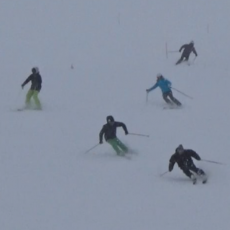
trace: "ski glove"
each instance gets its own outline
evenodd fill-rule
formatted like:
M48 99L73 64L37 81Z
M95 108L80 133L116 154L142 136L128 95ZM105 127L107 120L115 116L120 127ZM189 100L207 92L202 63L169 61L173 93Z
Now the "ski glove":
M103 144L103 141L101 140L100 139L99 144Z
M22 90L24 87L23 83L21 86Z
M147 88L146 90L147 94L149 91Z
M130 134L127 132L129 131L125 132L125 136L126 135Z
M169 171L170 173L173 169L173 164L171 163L169 163Z

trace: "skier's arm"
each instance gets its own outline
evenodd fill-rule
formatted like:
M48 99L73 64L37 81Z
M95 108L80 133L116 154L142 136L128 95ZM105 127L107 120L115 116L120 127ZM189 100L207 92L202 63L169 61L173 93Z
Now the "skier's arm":
M40 74L38 74L37 80L37 84L40 85L42 84L42 79Z
M189 150L190 152L190 156L194 158L199 161L200 160L201 160L200 156L194 151L193 150Z
M105 127L103 126L99 134L99 143L102 144L103 142L103 136L105 132Z
M21 86L23 87L30 81L31 81L32 76L30 75L22 84Z
M117 127L122 127L126 135L128 134L128 132L127 128L125 124L121 122L116 122Z
M145 91L149 92L153 90L158 87L158 83L155 84L155 85Z
M169 171L170 173L173 169L175 162L169 162Z
M171 172L173 169L174 165L176 161L175 162L174 156L172 156L169 161L169 171Z
M181 48L179 50L179 52L183 51L181 50L185 48L185 45L181 46Z
M193 46L193 50L192 50L195 55L198 56L198 55L195 48Z
M42 81L41 75L39 74L38 73L36 80L36 87L35 85L34 89L39 90L41 89Z

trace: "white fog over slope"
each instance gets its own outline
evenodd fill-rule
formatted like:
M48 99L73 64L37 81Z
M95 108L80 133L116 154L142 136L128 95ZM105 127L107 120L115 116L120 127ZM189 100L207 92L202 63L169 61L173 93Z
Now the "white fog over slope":
M140 230L156 229L163 230L225 230L229 228L230 204L229 132L230 128L229 122L230 112L229 100L230 70L229 65L230 41L229 22L229 0L216 1L212 0L175 1L145 0L141 1L121 0L74 0L62 1L2 0L0 10L0 77L1 148L0 161L0 228L4 230L46 229L111 230L121 230L125 229ZM163 177L158 176L168 170L168 161L179 143L198 152L201 158L226 163L222 165L193 161L197 166L202 168L209 176L209 183L194 185L175 165L174 170ZM131 135L125 136L122 128L117 131L118 137L134 151L130 160L116 155L111 147L105 143L97 147L88 153L83 153L99 142L99 132L106 121L106 115L113 115L116 120L124 122L130 133L150 134L149 138ZM15 110L23 106L29 84L22 91L20 86L30 73L33 66L38 66L43 79L43 86L39 96L43 106L43 111L26 110L21 112ZM182 109L162 109L165 105L159 88L151 92L146 103L146 89L151 87L156 81L156 75L160 72L171 81L174 87L192 97L192 100L173 90L174 95L183 105ZM198 56L194 61L194 54L190 56L191 65L174 65L181 53L170 53L166 59L165 44L169 51L177 51L183 44L194 40Z

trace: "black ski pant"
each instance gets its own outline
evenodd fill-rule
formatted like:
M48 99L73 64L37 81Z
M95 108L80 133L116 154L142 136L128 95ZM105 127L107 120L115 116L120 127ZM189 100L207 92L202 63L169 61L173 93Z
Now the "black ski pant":
M197 174L198 175L205 175L204 171L203 170L198 168L193 164L190 164L192 165L180 167L181 169L184 173L186 175L187 175L190 179L192 174L193 175L191 172L191 171Z
M163 99L167 102L165 103L171 104L175 103L177 106L181 106L181 103L173 96L172 91L168 91L170 92L164 92L163 95ZM170 101L168 98L168 97L171 99Z
M189 55L185 54L187 55L182 54L181 58L176 62L176 65L180 64L182 61L188 61L189 59Z

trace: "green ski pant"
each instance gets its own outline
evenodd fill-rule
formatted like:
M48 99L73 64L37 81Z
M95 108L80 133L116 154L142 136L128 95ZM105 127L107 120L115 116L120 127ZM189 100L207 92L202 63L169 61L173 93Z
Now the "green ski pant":
M30 90L27 92L26 99L26 105L28 106L30 105L30 101L32 97L33 97L33 98L35 102L36 107L39 109L41 109L41 104L39 99L38 96L39 91L35 90Z
M110 139L106 141L112 146L115 151L116 151L117 155L123 155L128 152L128 148L117 138L112 138L114 139Z

